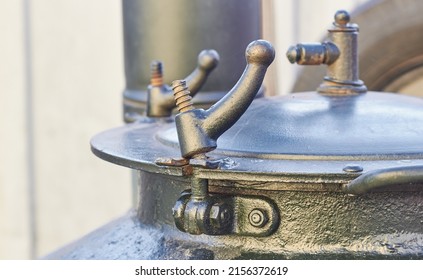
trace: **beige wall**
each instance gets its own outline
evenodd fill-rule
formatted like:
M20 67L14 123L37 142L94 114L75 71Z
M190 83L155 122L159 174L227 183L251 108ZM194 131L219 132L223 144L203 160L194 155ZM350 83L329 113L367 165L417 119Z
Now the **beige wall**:
M18 1L10 1L5 4L3 0L0 4L0 100L0 258L17 258L28 257L30 246L30 229L28 213L28 198L27 185L28 177L26 160L27 149L26 116L25 111L26 107L25 88L24 50L22 32L23 28L22 13L22 3Z
M130 208L131 200L130 170L99 160L90 152L89 141L92 136L99 132L121 124L121 92L124 87L123 66L121 0L19 0L21 1L0 1L0 259L17 259L39 257L75 239L120 215ZM335 1L325 0L265 0L266 30L265 37L274 43L278 57L270 71L275 92L288 93L296 76L297 67L289 64L284 55L288 46L301 41L316 41L322 37L336 10L340 8L349 9L366 0Z
M130 208L130 174L129 170L109 164L95 157L90 151L89 141L92 136L101 131L121 124L121 92L124 87L121 12L121 1L110 0L24 1L0 1L1 46L0 51L0 129L1 133L0 160L0 258L28 258L41 256L73 240L122 214Z

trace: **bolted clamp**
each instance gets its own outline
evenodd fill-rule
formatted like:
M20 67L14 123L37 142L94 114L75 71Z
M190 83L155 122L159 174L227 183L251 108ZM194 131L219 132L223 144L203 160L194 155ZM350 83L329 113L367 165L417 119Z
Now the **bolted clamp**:
M197 173L198 168L215 168L219 167L219 161L212 161L205 155L217 147L217 139L237 121L248 108L261 86L267 69L274 59L274 50L270 43L262 39L251 43L246 50L247 66L239 81L224 97L208 110L195 109L191 101L191 95L186 82L182 80L173 81L172 86L176 104L180 113L175 117L175 121L181 153L183 159L159 160L155 163L164 165L171 164L186 165L191 167L191 187L190 191L183 192L173 208L173 214L177 228L191 234L203 234L214 235L231 234L257 236L267 236L275 231L279 223L279 217L274 203L264 198L243 196L230 196L213 194L209 193L208 179L198 178Z
M208 180L192 177L192 189L188 191L183 192L173 208L173 214L176 227L181 231L196 235L200 234L215 235L233 235L263 237L268 236L276 231L280 222L280 217L275 203L268 199L263 197L234 195L226 196L208 193Z
M287 52L288 60L292 63L297 63L301 65L317 65L324 64L328 65L327 72L323 82L316 91L325 94L352 94L365 93L367 89L363 82L359 80L358 55L358 47L357 40L359 29L357 24L350 23L350 15L344 10L336 11L335 18L332 28L328 29L329 35L329 41L322 43L318 43L298 44L289 48Z
M175 106L175 102L174 102L172 89L167 85L163 83L163 66L161 61L153 61L150 68L151 76L150 84L147 91L147 104L146 113L148 117L170 117ZM219 61L219 54L214 50L203 50L198 57L198 66L186 79L186 80L191 96L194 96L201 88L206 81L208 76L217 65Z

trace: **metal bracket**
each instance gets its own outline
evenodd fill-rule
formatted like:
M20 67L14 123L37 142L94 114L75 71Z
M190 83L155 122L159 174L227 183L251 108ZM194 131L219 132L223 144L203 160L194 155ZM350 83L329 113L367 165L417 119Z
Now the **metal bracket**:
M223 235L251 236L258 237L264 237L273 234L278 228L280 221L279 212L275 203L266 197L233 195L229 196L218 194L209 194L206 198L200 199L194 197L190 191L184 191L176 203L173 209L173 213L176 227L180 230L192 234Z

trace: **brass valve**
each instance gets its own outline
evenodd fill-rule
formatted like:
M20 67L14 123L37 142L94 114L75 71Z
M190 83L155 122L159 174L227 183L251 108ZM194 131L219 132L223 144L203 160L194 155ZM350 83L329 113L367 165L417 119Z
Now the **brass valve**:
M329 34L329 41L321 43L298 44L289 48L287 52L288 60L292 63L297 63L301 65L313 65L328 64L327 74L323 82L316 91L326 94L350 94L365 93L367 89L362 80L359 80L358 55L358 47L357 40L359 29L357 24L350 23L350 15L344 9L336 12L333 27L328 30Z
M167 117L171 116L173 110L176 106L173 97L173 92L171 88L163 83L163 64L159 61L153 61L151 64L151 79L149 87L148 85L147 98L147 107L146 112L148 117ZM219 61L219 54L214 50L203 50L198 57L198 67L185 79L190 92L190 95L193 96L199 91L206 81L208 76L217 65Z

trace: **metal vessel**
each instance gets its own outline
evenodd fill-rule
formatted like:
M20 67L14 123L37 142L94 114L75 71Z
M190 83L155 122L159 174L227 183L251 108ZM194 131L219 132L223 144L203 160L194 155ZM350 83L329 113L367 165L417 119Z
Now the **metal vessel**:
M272 45L264 40L253 41L246 49L247 65L241 78L223 98L208 110L196 108L184 81L176 81L171 85L179 112L172 121L140 119L132 124L101 133L92 139L92 151L102 159L137 170L139 178L139 203L136 210L50 256L52 258L121 259L423 259L423 99L381 92L370 92L359 78L357 54L358 25L351 23L348 12L338 10L327 41L322 43L298 44L288 49L287 56L291 62L305 65L328 64L327 73L316 92L306 92L277 97L255 99L267 69L275 55Z

